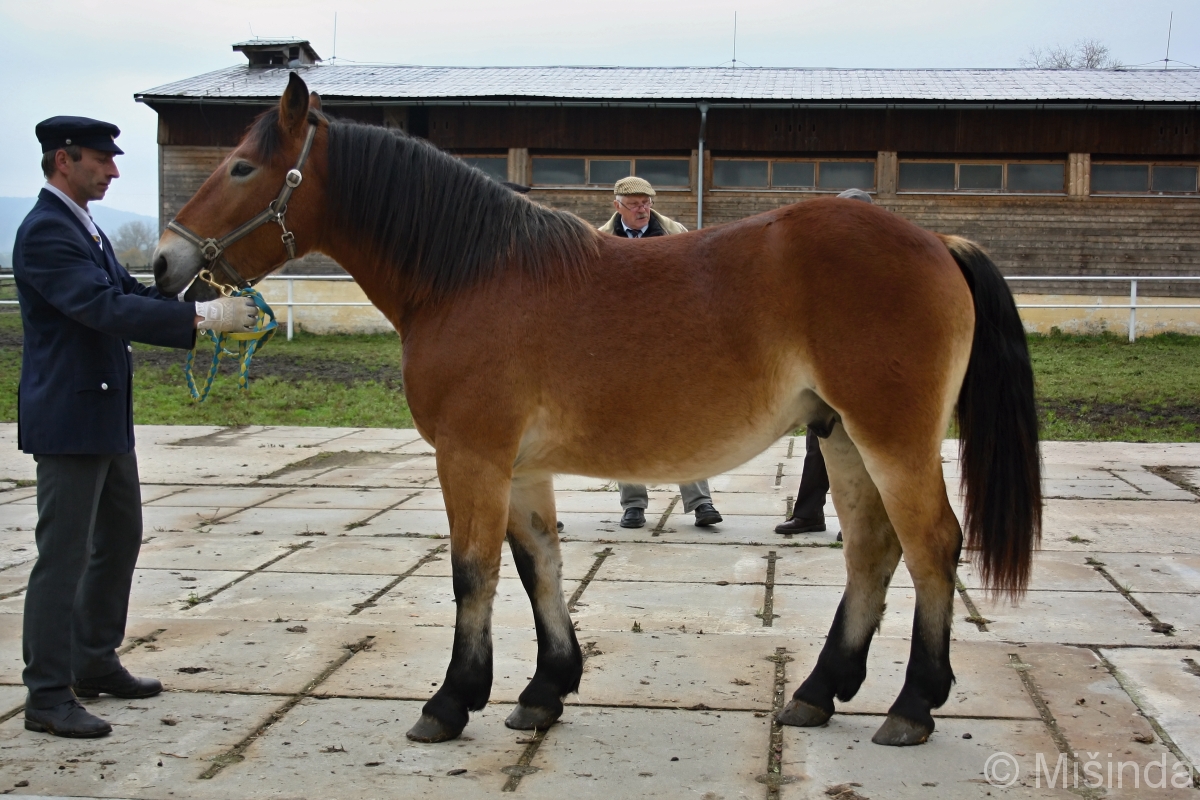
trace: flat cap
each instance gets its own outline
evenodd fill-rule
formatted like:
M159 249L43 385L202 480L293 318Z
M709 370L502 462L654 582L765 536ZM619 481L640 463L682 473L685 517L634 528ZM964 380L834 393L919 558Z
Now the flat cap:
M614 186L614 194L619 196L636 195L640 195L655 196L656 193L651 184L643 178L630 176L617 181Z
M36 136L42 146L42 153L50 152L68 146L74 145L116 154L124 154L115 142L115 138L120 135L120 129L113 124L85 117L69 116L55 116L38 123L35 129Z

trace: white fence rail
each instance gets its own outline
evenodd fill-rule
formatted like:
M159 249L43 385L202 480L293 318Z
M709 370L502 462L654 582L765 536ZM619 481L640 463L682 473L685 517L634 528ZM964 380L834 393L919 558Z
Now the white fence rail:
M1170 282L1191 282L1200 281L1200 276L1005 276L1010 283L1031 282L1055 283L1060 282L1129 283L1129 303L1050 304L1042 303L1018 304L1018 308L1099 310L1116 309L1127 309L1129 313L1129 342L1136 341L1137 326L1136 317L1138 309L1190 309L1200 311L1200 298L1191 303L1139 303L1139 284ZM270 275L265 280L287 282L287 298L285 303L275 303L287 308L286 331L288 341L293 338L294 330L292 309L306 307L371 307L371 302L295 301L295 282L326 281L348 282L354 279L348 275ZM153 275L135 273L134 278L147 283L153 280ZM10 280L14 277L10 270L0 271L0 281ZM0 305L16 305L18 300L0 300Z

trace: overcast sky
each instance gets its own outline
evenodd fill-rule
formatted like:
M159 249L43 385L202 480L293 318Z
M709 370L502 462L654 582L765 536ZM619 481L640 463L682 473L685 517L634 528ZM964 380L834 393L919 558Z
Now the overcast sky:
M34 125L57 113L90 116L116 123L123 131L119 142L127 154L117 160L122 173L104 202L112 207L157 216L156 114L133 101L133 94L178 79L245 62L229 45L252 37L307 37L322 57L332 56L336 11L338 60L431 65L542 65L715 66L732 59L734 11L738 14L737 61L753 66L917 68L1015 67L1030 47L1069 43L1083 37L1099 39L1125 64L1140 64L1165 57L1169 13L1175 11L1170 57L1200 66L1200 3L1163 0L925 0L919 4L884 0L674 0L573 3L536 0L440 0L433 2L342 0L0 0L0 90L5 110L0 133L0 196L35 196L42 182Z

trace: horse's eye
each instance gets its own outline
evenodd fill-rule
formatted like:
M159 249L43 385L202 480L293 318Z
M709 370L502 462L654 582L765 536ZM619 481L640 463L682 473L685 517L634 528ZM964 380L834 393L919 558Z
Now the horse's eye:
M232 177L245 177L251 174L256 168L247 162L242 161L235 164L230 173Z

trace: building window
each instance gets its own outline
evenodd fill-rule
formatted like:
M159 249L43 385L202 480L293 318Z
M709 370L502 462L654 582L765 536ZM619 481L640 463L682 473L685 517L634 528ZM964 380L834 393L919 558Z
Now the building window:
M768 189L840 191L850 188L869 190L875 189L875 161L800 161L765 159L728 159L718 158L713 160L713 184L715 188L736 189L741 188Z
M900 161L897 187L899 192L928 193L972 192L979 193L1065 193L1065 166L1062 162L1052 163L965 163L949 161Z
M480 170L496 181L502 182L507 180L507 157L501 156L465 156L460 160Z
M1193 165L1147 164L1125 164L1093 163L1091 171L1091 192L1098 194L1196 194L1198 189L1197 178L1197 167Z
M686 189L690 187L690 158L668 158L552 157L533 156L532 160L532 185L546 187L601 187L610 189L620 179L632 175L644 178L656 188L675 189Z

